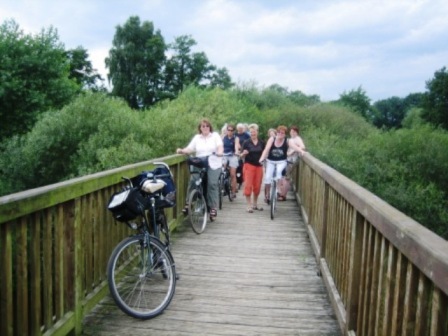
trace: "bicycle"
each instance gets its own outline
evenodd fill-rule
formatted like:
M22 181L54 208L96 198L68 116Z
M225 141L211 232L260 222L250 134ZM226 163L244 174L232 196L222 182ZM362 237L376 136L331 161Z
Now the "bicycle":
M231 184L230 169L228 163L227 164L223 164L222 171L220 175L218 183L219 187L219 208L221 211L222 207L223 201L224 196L228 196L229 201L233 203L233 199L231 191Z
M193 188L189 191L187 199L188 199L188 207L187 214L189 215L190 223L194 232L200 234L206 229L209 207L206 200L207 190L207 171L209 166L214 169L218 169L222 164L222 159L213 154L207 157L189 157L187 161L188 161L190 173L192 175L197 175ZM212 222L214 217L209 217Z
M108 208L116 220L125 224L137 233L126 238L119 242L112 252L107 267L107 276L110 293L118 307L125 313L135 318L144 319L149 319L157 316L165 310L173 298L178 277L176 272L174 259L170 251L170 234L163 208L175 206L175 190L171 172L166 164L162 162L155 162L156 168L152 171L145 172L131 179L123 177L127 184L123 191L113 194L108 204Z
M278 198L277 200L278 194L278 187L277 185L280 178L277 177L277 166L281 163L285 163L282 161L268 161L273 164L274 164L274 169L271 181L269 204L270 206L270 214L271 220L274 220L277 204Z

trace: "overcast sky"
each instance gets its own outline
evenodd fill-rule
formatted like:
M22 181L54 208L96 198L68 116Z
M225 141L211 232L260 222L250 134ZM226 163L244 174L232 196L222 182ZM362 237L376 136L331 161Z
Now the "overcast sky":
M106 79L107 71L103 62L110 49L117 25L123 25L132 16L139 16L141 21L151 21L161 33L167 43L173 42L175 37L189 34L198 43L194 51L203 51L214 65L227 68L234 82L241 83L256 83L260 88L276 83L291 91L299 90L308 95L315 94L320 96L322 101L337 99L340 94L362 86L372 102L396 96L403 98L411 93L425 92L425 82L434 77L434 72L448 65L448 0L442 0L257 0L57 0L1 0L0 5L0 22L13 18L25 32L34 34L52 26L58 30L60 40L67 50L81 46L88 50L93 65Z

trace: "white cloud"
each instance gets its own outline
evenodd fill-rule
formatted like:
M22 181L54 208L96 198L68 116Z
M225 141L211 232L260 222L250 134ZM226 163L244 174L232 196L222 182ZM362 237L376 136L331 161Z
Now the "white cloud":
M264 86L276 83L292 90L299 90L307 94L319 94L323 100L336 99L342 92L362 86L373 100L383 99L396 95L403 97L410 93L424 90L425 81L431 78L435 71L447 65L448 47L446 43L446 32L448 28L448 2L444 0L284 0L280 1L260 0L192 0L187 3L180 0L137 0L130 2L95 0L62 1L58 2L43 0L37 1L4 0L0 5L0 20L13 17L23 29L36 33L52 25L58 29L61 41L70 49L81 45L89 51L93 65L106 78L104 60L111 46L116 26L124 24L130 16L137 15L143 21L152 21L156 29L160 29L167 43L173 42L175 36L191 35L197 42L196 50L205 52L211 63L228 69L235 82L256 82Z

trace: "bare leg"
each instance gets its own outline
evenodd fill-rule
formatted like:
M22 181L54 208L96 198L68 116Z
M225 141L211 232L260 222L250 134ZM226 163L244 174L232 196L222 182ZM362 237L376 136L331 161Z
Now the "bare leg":
M235 194L237 189L236 169L237 168L230 167L231 186L232 193Z
M265 184L265 199L268 200L269 200L270 195L270 191L271 185L269 184Z
M258 207L258 202L257 204L258 200L258 195L255 195L254 193L253 200L253 205L254 207Z

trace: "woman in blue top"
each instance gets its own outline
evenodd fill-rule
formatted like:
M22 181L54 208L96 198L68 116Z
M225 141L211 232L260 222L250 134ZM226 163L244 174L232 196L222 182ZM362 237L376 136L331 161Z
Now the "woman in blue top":
M236 175L236 171L238 167L238 158L235 154L235 145L236 137L234 133L235 128L232 124L228 124L226 130L227 131L225 136L223 136L224 156L223 160L224 164L229 166L230 175L231 179L231 197L234 198L236 197L236 190L237 186Z

